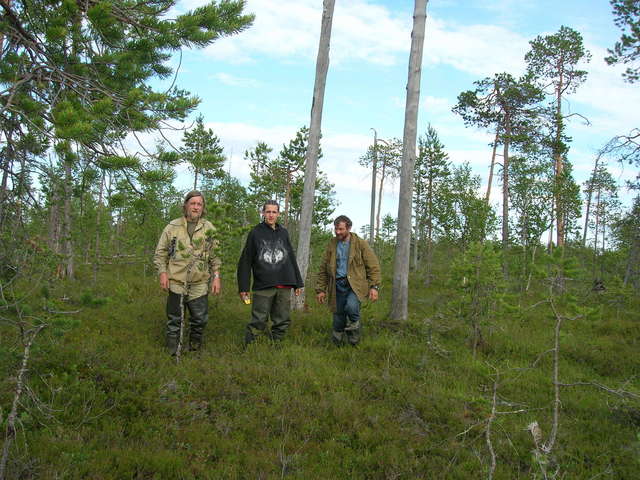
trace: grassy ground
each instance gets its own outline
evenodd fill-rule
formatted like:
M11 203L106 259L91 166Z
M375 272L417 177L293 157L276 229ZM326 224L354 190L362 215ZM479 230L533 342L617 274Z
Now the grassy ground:
M241 340L250 309L235 296L235 285L224 284L225 297L210 300L210 320L203 352L186 355L178 366L163 350L164 299L154 278L123 270L103 273L99 290L87 288L82 281L64 286L68 301L60 301L63 292L54 289L49 296L58 310L83 309L79 313L47 315L50 326L39 336L32 354L27 391L22 398L19 428L10 456L8 478L269 479L273 478L332 479L487 478L491 467L491 448L495 453L495 478L543 478L543 469L560 479L637 478L640 467L640 400L624 398L592 385L563 386L557 440L550 456L536 457L528 425L537 420L546 441L551 431L553 402L552 359L554 315L545 303L529 309L543 298L540 291L518 299L522 307L483 320L483 341L475 357L470 347L471 329L453 305L457 292L437 281L425 289L418 280L412 281L410 320L399 324L387 321L390 282L381 291L383 301L363 307L365 337L359 348L335 348L329 340L330 314L312 300L308 313L295 313L288 337L280 347L262 341L243 351ZM588 316L563 323L560 341L560 382L590 382L639 394L640 302L606 292L597 296L584 289L578 302L591 308ZM2 323L0 405L3 420L10 409L21 352L16 327ZM488 442L486 433L495 385L497 412ZM33 299L33 315L39 315L40 299Z

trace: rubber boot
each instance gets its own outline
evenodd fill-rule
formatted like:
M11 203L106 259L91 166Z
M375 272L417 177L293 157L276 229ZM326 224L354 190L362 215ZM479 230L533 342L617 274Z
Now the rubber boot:
M179 340L177 336L167 336L166 339L166 347L168 352L171 356L175 356L177 352L178 343L178 339Z

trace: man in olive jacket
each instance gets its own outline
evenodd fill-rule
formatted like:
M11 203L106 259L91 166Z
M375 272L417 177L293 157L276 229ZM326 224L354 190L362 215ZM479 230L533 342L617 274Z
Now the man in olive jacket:
M205 212L205 204L203 195L197 191L187 193L183 206L184 216L171 221L162 232L154 256L154 263L158 271L160 287L168 293L166 309L168 319L166 326L166 342L170 353L175 355L179 346L181 324L184 319L185 308L189 310L189 345L191 350L198 350L202 343L203 332L208 320L208 292L219 295L221 287L219 271L221 261L214 253L217 243L214 237L215 231L213 225L202 217Z
M318 272L316 287L317 299L319 303L327 302L333 313L333 341L338 345L342 344L345 335L350 345L356 345L360 340L360 304L366 298L373 302L377 301L381 275L378 259L366 241L351 232L352 222L348 217L341 215L335 219L334 224L335 238L331 239L327 246Z

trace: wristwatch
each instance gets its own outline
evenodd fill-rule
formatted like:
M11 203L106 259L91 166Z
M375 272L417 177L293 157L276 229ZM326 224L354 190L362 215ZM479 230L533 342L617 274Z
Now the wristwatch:
M379 290L379 286L378 285L374 285L369 288L372 289Z

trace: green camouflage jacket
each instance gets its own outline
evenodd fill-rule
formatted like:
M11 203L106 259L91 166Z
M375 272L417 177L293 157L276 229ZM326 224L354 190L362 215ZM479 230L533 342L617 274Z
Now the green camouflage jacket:
M166 271L170 280L170 291L181 294L189 293L185 290L185 284L189 287L195 286L201 288L208 283L211 273L218 271L221 264L220 259L214 254L214 250L217 246L217 242L214 238L215 229L209 221L201 218L196 225L192 238L189 237L186 218L182 217L171 221L162 232L155 251L154 262L159 274Z

